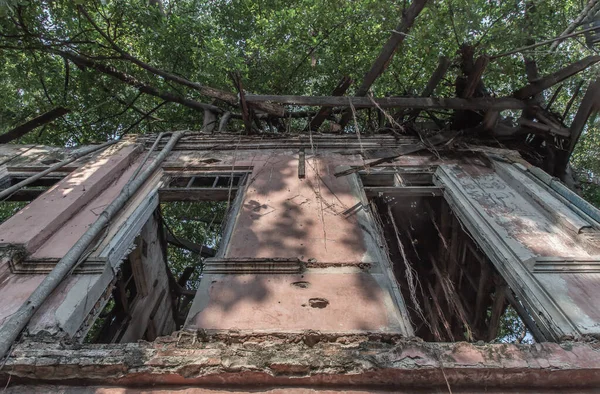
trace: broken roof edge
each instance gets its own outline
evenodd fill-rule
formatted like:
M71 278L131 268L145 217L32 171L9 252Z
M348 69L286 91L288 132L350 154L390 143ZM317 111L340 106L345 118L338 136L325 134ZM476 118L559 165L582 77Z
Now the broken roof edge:
M340 387L395 388L434 387L478 387L555 389L559 387L591 388L600 385L600 361L597 344L589 343L546 343L530 345L447 343L434 343L386 334L375 333L330 335L314 331L291 334L245 334L237 332L214 334L199 332L176 332L172 336L159 338L153 343L146 342L106 345L74 345L29 341L18 343L0 374L0 380L11 380L11 384L38 382L62 384L143 386L158 384L170 386L196 385L230 387L294 386L327 388Z

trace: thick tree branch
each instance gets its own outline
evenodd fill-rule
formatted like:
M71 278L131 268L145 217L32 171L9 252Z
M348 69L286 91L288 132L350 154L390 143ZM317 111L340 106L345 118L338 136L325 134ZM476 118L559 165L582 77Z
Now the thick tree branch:
M551 44L550 51L554 51L560 44L563 40L563 37L568 35L574 31L589 15L591 16L600 10L600 1L596 0L590 0L577 17L557 38L559 39Z
M597 63L600 62L600 56L589 56L564 68L556 72L527 85L518 90L514 93L514 97L521 99L524 99L535 95L555 85Z
M186 86L195 90L206 96L220 100L234 106L238 105L238 99L235 94L217 89L205 86L196 82L193 82L181 77L164 71L150 65L136 58L118 46L113 39L98 26L87 12L83 6L78 6L79 9L86 18L111 46L118 53L125 59L150 72L153 74L158 75L170 81ZM283 116L286 110L282 107L266 103L262 103L255 106L256 109L277 116Z
M6 133L0 135L0 143L7 143L11 141L19 138L38 127L46 124L51 122L56 119L70 112L70 110L66 108L62 107L57 107L11 130Z
M501 111L507 109L524 109L527 105L522 101L511 97L497 98L486 97L465 99L459 98L389 97L381 98L326 96L256 95L247 94L246 99L247 103L264 102L269 101L283 104L301 106L346 107L354 106L356 108L400 108L423 109L453 109L482 110L493 109Z
M361 85L354 96L365 96L375 81L388 67L398 47L404 40L408 32L414 23L416 18L425 7L427 0L413 0L409 7L403 15L400 23L392 33L390 37L384 45L378 57L373 64L371 68L365 75ZM352 111L346 111L343 115L340 123L343 128L352 116Z
M52 53L59 55L71 61L77 65L84 68L90 68L119 80L139 90L140 92L161 98L168 102L174 102L199 111L210 110L217 113L223 113L222 109L213 105L206 104L179 96L169 92L163 92L149 85L143 83L132 76L117 70L112 66L103 64L96 61L69 51L55 50L46 50Z

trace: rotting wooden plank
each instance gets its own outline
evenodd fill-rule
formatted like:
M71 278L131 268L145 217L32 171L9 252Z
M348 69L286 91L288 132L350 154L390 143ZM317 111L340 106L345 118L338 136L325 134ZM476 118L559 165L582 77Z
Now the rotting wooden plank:
M569 100L566 106L561 119L565 119L569 112L573 103L579 94L580 91L584 83L584 81L583 80L578 83L578 84L573 95L572 96Z
M422 97L430 97L435 91L441 80L442 80L451 64L450 59L444 56L439 56L438 64L434 72L431 76L426 86L423 90L421 94ZM416 109L409 114L410 118L416 119L422 110ZM396 114L395 117L397 118L403 114Z
M331 107L322 107L315 116L310 122L309 126L310 130L316 131L318 129L331 113ZM344 76L337 85L332 92L332 96L343 96L352 83L354 81L348 76Z
M490 110L492 111L487 111L484 116L482 123L484 130L489 131L493 131L497 123L499 118L500 112L496 110Z
M460 96L463 98L469 98L473 96L478 85L481 81L481 78L490 60L489 56L483 55L477 58L472 72L468 76L465 88Z
M245 96L248 103L265 102L273 102L290 105L306 106L348 107L351 105L357 108L375 108L378 106L382 108L402 108L425 109L454 109L477 110L487 110L491 109L502 110L512 109L515 110L526 108L526 104L521 100L510 97L493 98L487 97L465 99L459 98L406 97L391 97L379 98L357 97L315 96L273 95L252 95L248 94Z
M448 337L449 341L454 342L455 339L450 326L444 314L438 299L430 283L428 281L427 285L430 296L434 304L436 310L438 314L441 319L442 323Z
M551 125L545 124L541 122L535 122L531 120L525 118L521 118L518 123L522 126L526 126L537 130L562 136L563 137L569 137L568 130L565 129L556 125Z
M475 328L479 327L479 324L482 318L485 318L484 302L488 295L487 291L490 271L490 267L488 265L486 261L480 264L481 268L480 275L477 292L475 310L474 324L473 324Z
M540 107L533 108L533 112L536 118L541 122L551 127L554 133L566 137L570 137L570 131L560 123L552 118L552 115L545 110Z
M305 177L305 150L303 147L299 152L298 174L299 179L304 179Z
M438 280L440 282L448 303L456 313L459 319L462 323L467 332L467 340L472 340L472 331L468 320L466 311L461 299L455 289L454 285L447 276L442 273L435 262L435 258L430 253L429 257Z
M432 333L436 341L440 342L444 341L440 333L440 326L438 321L437 316L433 311L430 303L428 299L425 299L423 303L424 308L430 320L430 325ZM443 316L442 317L443 320Z
M374 197L383 194L395 197L434 197L443 195L443 188L435 186L419 186L393 187L384 186L382 187L365 187L364 189L367 197Z
M492 313L489 324L488 329L488 334L487 341L491 341L496 338L498 331L500 323L500 319L507 305L506 301L506 297L507 285L496 286L494 301L492 309Z
M558 71L540 79L521 88L516 91L513 96L520 99L524 99L535 95L551 87L584 70L594 64L600 62L600 55L593 56L589 56L574 63Z
M375 160L364 165L335 173L335 177L338 177L352 174L369 168L381 164L392 161L398 157L408 154L417 152L426 149L430 146L434 147L448 141L459 133L455 131L448 131L439 133L426 140L427 143L420 142L416 144L405 145L395 150L393 154L387 157Z

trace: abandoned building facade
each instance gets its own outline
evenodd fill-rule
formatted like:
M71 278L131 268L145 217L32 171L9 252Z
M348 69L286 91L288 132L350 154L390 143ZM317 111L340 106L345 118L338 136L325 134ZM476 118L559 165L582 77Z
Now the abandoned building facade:
M28 312L0 372L5 383L32 391L39 385L103 386L196 385L217 388L254 387L353 387L357 389L428 387L562 388L600 385L600 359L595 341L600 335L598 236L600 232L600 212L555 179L509 150L465 145L451 153L411 150L420 143L416 137L339 135L251 136L175 132L169 135L131 137L93 151L7 144L0 149L0 185L4 191L44 169L44 176L4 197L4 203L23 202L0 226L1 267L0 322L6 327ZM171 204L223 207L224 217L207 225L218 227L218 239L202 241L186 239L169 226L165 210ZM79 252L53 289L40 290L76 248ZM384 151L404 149L409 153L373 167L366 164ZM503 328L509 311L520 327L515 345ZM180 249L188 267L179 271L171 265L168 248ZM70 156L73 162L52 172L52 166ZM89 235L83 249L78 243Z

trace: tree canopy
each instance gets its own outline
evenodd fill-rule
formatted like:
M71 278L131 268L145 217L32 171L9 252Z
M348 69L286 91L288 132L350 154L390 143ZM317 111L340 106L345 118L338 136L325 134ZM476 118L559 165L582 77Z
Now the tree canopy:
M213 104L225 110L236 110L231 104L143 69L131 57L159 70L205 86L237 95L230 73L239 72L245 91L263 94L329 95L342 76L348 75L355 81L360 81L408 6L409 1L349 0L315 1L240 0L100 1L24 1L10 0L0 9L4 16L0 24L0 99L0 132L8 130L35 116L61 106L71 111L58 120L22 137L19 142L67 145L89 143L135 132L151 132L180 128L200 130L204 114L196 109L147 94L95 68L77 63L65 53L84 57L114 69L160 91L205 104ZM473 45L477 54L494 55L559 35L581 12L584 6L580 0L511 1L487 0L428 1L405 39L397 55L372 87L374 96L418 96L443 55L454 62L435 96L453 96L455 77L459 74L458 51L462 44ZM591 53L580 36L565 41L552 52L545 46L493 60L484 74L486 88L496 95L508 95L527 82L523 55L535 57L540 76L555 71ZM582 79L589 80L595 71L591 69L566 82L552 107L560 113ZM359 84L355 82L347 92L351 95ZM230 127L239 129L239 122Z

